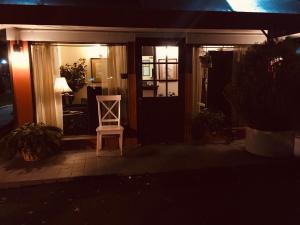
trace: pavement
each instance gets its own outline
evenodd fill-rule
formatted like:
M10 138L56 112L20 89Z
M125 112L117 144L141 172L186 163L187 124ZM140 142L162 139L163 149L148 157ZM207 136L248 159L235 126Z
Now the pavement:
M169 144L151 145L125 149L125 156L121 157L119 150L103 150L98 158L95 154L95 150L90 146L86 146L80 150L64 151L59 154L47 159L35 162L25 162L20 158L16 158L10 161L0 162L0 188L11 188L15 187L57 182L62 181L68 181L75 178L82 177L110 175L122 175L126 176L169 172L198 170L204 168L212 168L233 167L247 165L262 165L271 162L280 162L280 160L267 158L253 155L245 151L244 146L244 140L238 140L228 144L191 145L185 144ZM300 146L300 142L297 138L295 146Z
M125 156L121 157L119 151L107 149L101 152L101 157L96 157L94 147L83 143L75 143L73 150L64 151L60 154L42 161L28 163L19 158L6 162L0 161L0 225L63 225L67 224L78 225L88 225L105 224L109 225L158 224L213 225L217 224L240 225L266 224L279 225L300 225L299 205L300 197L300 166L299 161L296 157L287 159L273 159L256 156L246 152L244 148L244 140L238 140L230 144L198 145L179 144L175 145L166 144L127 148ZM299 154L300 139L296 139L295 155ZM21 188L14 187L25 186Z
M47 183L20 188L0 189L0 225L6 225L93 225L103 224L108 225L166 225L171 224L196 225L214 225L218 224L227 225L300 225L299 205L300 197L300 167L295 164L286 163L267 164L259 165L241 165L233 167L219 167L203 168L199 170L126 176L116 175L81 177L65 182Z

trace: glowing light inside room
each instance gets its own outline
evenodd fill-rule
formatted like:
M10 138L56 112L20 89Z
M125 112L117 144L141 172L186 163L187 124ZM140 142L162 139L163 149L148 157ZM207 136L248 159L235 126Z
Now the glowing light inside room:
M79 45L83 48L81 48L84 55L86 55L87 58L107 58L108 56L108 47L104 45L98 44L94 45L85 45L87 46Z
M108 47L106 46L101 45L97 45L97 47L96 47L100 58L107 58L108 56Z
M261 5L259 0L227 0L227 2L234 11L249 12L266 12L266 11Z
M177 60L178 56L178 47L176 46L164 46L160 47L156 47L156 58L159 59L163 59L167 57L170 58L176 58Z

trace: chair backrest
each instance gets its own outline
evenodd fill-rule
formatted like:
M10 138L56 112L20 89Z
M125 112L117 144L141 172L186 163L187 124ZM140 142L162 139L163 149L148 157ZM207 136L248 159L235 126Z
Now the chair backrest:
M121 95L97 95L96 97L98 105L98 109L99 125L100 126L112 125L112 124L120 126L120 115L121 117L120 107Z

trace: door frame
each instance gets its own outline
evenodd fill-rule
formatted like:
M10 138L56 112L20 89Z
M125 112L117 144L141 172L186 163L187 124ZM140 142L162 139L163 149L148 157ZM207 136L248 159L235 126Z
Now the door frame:
M185 88L184 79L186 63L185 58L185 50L186 45L185 42L185 38L137 38L135 44L135 61L136 81L137 93L136 91L137 111L137 126L138 134L137 132L138 143L142 144L142 132L143 128L142 119L142 106L141 104L143 99L142 94L142 69L141 65L142 61L142 46L168 46L166 45L174 46L178 46L179 50L178 61L178 99L182 106L184 111L185 103ZM184 127L182 130L182 140L184 140ZM182 117L182 123L184 123L184 112ZM153 100L158 97L147 97Z

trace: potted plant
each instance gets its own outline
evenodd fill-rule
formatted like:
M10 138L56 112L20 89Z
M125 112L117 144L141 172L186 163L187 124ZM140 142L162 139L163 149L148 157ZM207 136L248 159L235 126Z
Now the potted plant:
M1 156L9 159L13 158L16 154L22 155L25 161L34 161L43 158L56 152L60 150L61 144L62 131L60 128L43 124L44 123L27 123L22 126L12 131L2 138L0 140L1 152Z
M67 64L60 66L60 73L61 77L65 77L67 82L70 87L74 92L78 92L86 83L86 78L87 70L86 59L82 58L80 58L80 59L72 64Z
M246 147L247 151L260 155L267 156L288 156L293 155L294 147L294 130L299 127L299 121L298 117L300 110L299 98L300 82L300 57L297 52L298 44L295 40L286 39L286 40L279 42L272 41L266 42L260 45L257 44L250 47L240 62L237 77L237 88L239 99L239 109L243 116L247 124L246 139Z
M224 113L220 112L213 112L206 108L206 109L202 110L193 117L192 122L192 137L195 141L199 141L203 143L205 143L213 141L214 137L218 136L220 133L225 127L225 117Z

